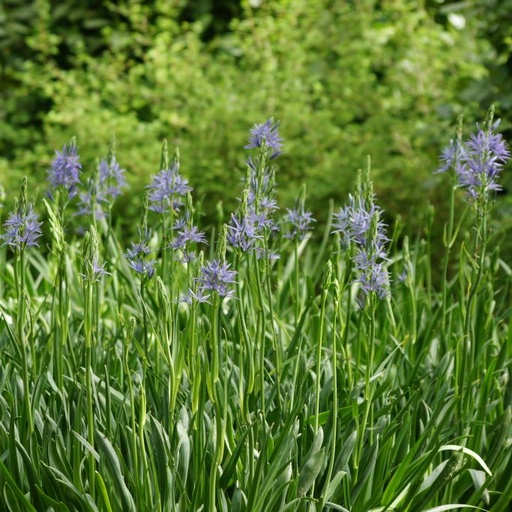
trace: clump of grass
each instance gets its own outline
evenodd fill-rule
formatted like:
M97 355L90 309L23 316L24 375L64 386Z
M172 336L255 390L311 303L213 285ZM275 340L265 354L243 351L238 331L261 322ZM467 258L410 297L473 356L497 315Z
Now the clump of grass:
M248 168L239 207L221 231L208 237L199 230L190 187L182 176L178 151L171 159L164 144L159 171L150 185L138 228L139 238L123 248L109 210L124 183L113 145L91 179L85 181L75 140L58 153L49 174L52 193L46 204L45 238L41 238L41 224L28 201L25 182L17 208L5 223L0 269L0 508L24 511L108 510L339 511L434 511L475 508L498 512L507 510L512 497L510 350L510 275L498 280L509 267L502 261L488 222L499 171L509 155L490 114L485 126L465 143L460 135L443 160L456 168L450 196L461 186L469 192L468 214L475 216L474 232L461 234L453 208L446 230L442 289L432 286L429 237L398 240L398 230L384 226L367 165L347 206L335 213L319 244L310 244L314 223L304 190L295 207L281 216L273 196L277 160L284 144L272 119L250 130ZM85 235L75 234L78 210ZM452 250L458 237L464 238L458 255Z

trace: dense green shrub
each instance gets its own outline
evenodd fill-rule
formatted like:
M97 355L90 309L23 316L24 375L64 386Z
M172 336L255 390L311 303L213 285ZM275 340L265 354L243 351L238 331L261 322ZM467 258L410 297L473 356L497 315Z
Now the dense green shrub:
M468 22L463 30L437 23L428 11L409 1L332 2L323 0L314 4L301 0L282 0L274 2L242 3L243 14L232 22L228 32L205 43L204 32L209 27L207 18L178 25L179 8L162 1L151 7L142 1L109 5L104 15L113 21L110 25L98 18L96 26L103 39L95 55L90 39L77 39L68 44L70 68L64 70L52 56L63 39L63 33L39 31L31 43L41 57L24 63L20 71L21 95L37 94L48 101L49 111L36 113L42 127L39 133L23 138L23 144L0 163L0 171L24 173L31 169L41 180L52 155L48 148L60 148L70 137L76 134L85 166L91 167L100 147L106 148L111 134L115 133L133 183L147 182L147 174L158 171L159 148L164 138L181 149L183 171L205 199L203 209L212 216L221 197L232 209L245 168L239 152L245 141L240 135L248 124L262 121L271 115L282 120L281 130L287 142L278 177L283 204L290 204L297 192L296 182L306 181L313 207L319 217L325 216L327 198L344 196L352 185L355 172L371 155L377 192L388 214L404 213L414 220L419 209L435 199L436 180L431 178L439 151L458 113L465 110L472 120L477 104L461 103L461 92L486 73L481 63L484 45L474 39L474 27ZM40 23L52 28L56 9L48 9L49 1L37 1Z

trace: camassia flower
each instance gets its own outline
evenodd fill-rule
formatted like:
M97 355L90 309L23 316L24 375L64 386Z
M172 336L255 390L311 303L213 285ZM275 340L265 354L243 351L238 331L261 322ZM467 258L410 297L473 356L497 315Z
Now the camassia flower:
M477 125L477 133L473 134L465 141L458 140L452 141L449 147L445 149L440 158L442 165L438 172L444 172L451 168L455 170L459 186L465 189L470 202L478 206L485 206L491 192L501 191L501 186L498 182L499 175L504 165L510 158L510 152L501 134L494 133L500 123L500 119L492 124L492 115L485 129Z
M272 159L280 155L282 151L281 152L283 138L280 137L278 132L279 122L275 122L272 118L261 124L255 124L250 131L249 144L245 146L245 149L259 148L264 147L270 148L272 151L270 158Z
M91 282L95 282L100 281L102 276L111 274L106 271L105 264L100 262L98 255L94 255L93 259L86 262L86 272L82 276L84 280L88 280Z
M349 204L334 215L333 224L333 232L341 234L341 242L344 248L353 247L355 252L353 259L354 264L359 276L357 280L361 285L362 290L365 296L371 293L375 293L381 299L386 297L389 293L389 276L384 264L387 258L386 245L388 239L384 231L385 226L381 219L382 210L375 205L373 194L370 194L368 198L349 196Z
M207 241L204 233L200 231L196 226L184 224L181 222L177 222L174 227L177 231L176 236L172 242L171 247L176 250L176 249L181 251L181 256L177 257L181 262L188 262L194 260L196 256L196 252L190 249L190 244L204 243L206 245Z
M122 188L126 186L125 170L121 168L115 157L113 157L109 162L105 159L101 160L99 166L99 184L100 194L97 200L104 201L108 201L116 198L122 194Z
M13 250L18 251L28 247L38 246L37 240L42 235L41 228L42 222L38 222L38 216L34 211L32 205L29 204L25 209L20 206L16 206L14 211L9 213L8 218L4 223L5 233L0 236L3 241L3 245L9 245Z
M122 194L122 189L126 184L126 180L124 176L125 170L121 168L114 156L109 163L106 159L101 160L99 164L97 178L89 180L86 191L80 191L77 215L87 215L93 212L96 219L102 219L106 217L104 206L108 208L117 197Z
M193 189L188 185L188 181L179 174L179 163L176 161L172 163L169 169L162 170L153 177L152 183L148 187L149 191L149 209L161 213L179 210L183 203L182 197L187 195L186 194Z
M131 247L124 255L127 260L130 267L138 273L149 278L150 278L154 275L156 262L154 259L148 258L152 251L149 242L151 235L150 230L143 230L139 229L139 242L131 242Z
M275 180L275 169L267 165L268 160L275 158L281 153L282 139L279 135L278 130L279 123L270 119L262 124L255 124L250 133L249 144L245 146L246 149L261 148L262 152L253 159L250 155L247 161L247 172L244 193L239 210L236 215L232 214L228 229L227 239L232 246L238 248L244 252L255 251L258 257L264 256L272 259L279 256L268 250L269 240L279 229L272 215L278 208L277 203L274 198Z
M315 222L311 212L304 210L304 204L300 204L291 209L287 209L287 212L284 217L285 223L289 225L290 231L283 236L286 238L292 239L297 238L302 241L305 238L308 231L312 230L312 223Z
M234 214L231 214L231 221L228 227L227 239L232 246L239 248L244 252L247 252L252 249L256 241L263 239L262 235L258 233L258 229L253 220L250 214L239 217Z
M80 174L82 167L79 158L76 144L74 140L63 147L62 151L56 151L56 155L48 172L48 179L50 183L50 187L54 192L58 187L62 187L69 193L69 198L73 198L77 193L77 188L80 182Z
M214 291L221 297L231 297L234 295L234 291L230 286L235 283L235 279L237 272L229 269L230 265L219 260L214 260L201 267L199 277L197 277L198 289L197 293L201 296L206 296L205 291Z

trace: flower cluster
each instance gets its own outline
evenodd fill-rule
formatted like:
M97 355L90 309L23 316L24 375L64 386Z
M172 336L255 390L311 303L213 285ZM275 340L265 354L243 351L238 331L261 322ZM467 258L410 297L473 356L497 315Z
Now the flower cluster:
M239 248L244 252L250 251L253 247L256 241L263 239L262 235L258 234L258 228L255 224L250 212L244 216L240 215L240 217L234 214L231 214L231 221L228 227L227 239L232 246Z
M87 260L85 264L86 272L82 276L84 280L88 280L91 282L95 282L100 281L101 277L110 273L106 271L105 263L100 263L98 255L94 255L91 260Z
M188 185L188 181L179 174L179 162L174 160L169 169L162 170L154 176L152 182L148 187L150 191L149 196L149 209L161 213L165 213L171 211L178 211L184 203L182 197L186 195L192 188Z
M38 246L37 239L42 235L41 228L42 222L38 222L38 216L34 211L31 204L24 208L20 205L15 207L14 211L9 213L8 218L4 224L6 232L0 236L3 241L3 245L9 245L13 250L18 251L28 247Z
M124 256L127 258L129 266L138 273L149 278L150 278L154 275L156 262L154 259L148 258L152 251L149 243L151 236L151 231L148 229L139 229L139 242L131 242L131 247Z
M101 281L102 276L109 274L105 268L105 264L100 262L99 253L99 241L97 232L94 226L92 224L88 231L84 233L83 248L83 273L81 275L85 287L87 287L94 283Z
M284 235L285 238L303 240L308 232L313 229L311 224L316 221L313 217L311 212L304 209L304 202L300 202L292 209L287 209L287 212L284 217L285 223L289 225L290 230Z
M272 150L270 157L272 159L280 155L283 144L282 143L283 139L279 136L278 129L279 123L275 122L272 118L261 124L255 124L250 131L249 144L244 147L245 149L260 148L268 148Z
M265 251L264 242L279 229L272 215L278 208L274 195L275 181L273 168L269 168L266 163L267 159L273 159L281 153L282 141L278 133L278 124L271 119L263 124L256 124L251 131L250 142L245 148L262 148L263 153L254 160L250 156L247 161L247 175L244 194L241 207L236 215L232 213L227 236L229 243L245 252L256 250L258 256L266 255L271 258L277 257L269 251Z
M98 169L98 175L97 180L90 180L86 191L80 192L79 197L79 208L76 215L84 215L94 213L95 219L103 219L106 215L102 205L109 206L122 192L122 188L126 185L125 170L121 168L114 156L109 162L105 159L101 160Z
M99 176L100 194L99 201L106 201L117 198L122 192L122 188L126 185L125 170L121 168L115 157L112 157L110 162L105 159L101 160L99 166Z
M205 234L198 229L198 228L187 221L188 216L184 216L177 220L172 229L177 233L171 244L172 248L180 251L180 256L178 259L183 262L189 262L195 259L196 253L190 248L191 244L200 243L207 243Z
M264 253L262 246L257 244L258 241L264 241L266 237L275 232L279 229L275 221L271 215L278 207L275 201L267 196L263 196L256 206L256 203L248 204L245 213L241 211L236 215L232 213L230 223L228 229L227 239L232 246L239 248L246 253L255 249L259 257Z
M230 286L235 283L235 279L237 272L229 269L230 265L219 260L214 260L207 263L201 267L199 277L197 277L198 289L195 298L200 297L203 303L208 298L205 292L210 291L214 291L221 297L231 297L234 295L234 291Z
M450 145L442 154L440 158L442 166L437 172L445 172L451 167L455 170L460 187L465 189L471 203L481 205L487 202L490 192L501 190L501 186L497 181L504 164L510 159L510 153L501 134L494 133L500 123L500 119L492 124L492 115L485 130L478 125L477 133L470 136L466 141L452 140Z
M68 193L70 199L74 197L77 193L77 188L80 183L80 174L82 167L79 158L76 143L73 139L71 142L63 147L62 151L56 151L56 156L52 162L50 169L48 171L48 179L52 190L55 190L59 187L64 187Z
M349 205L342 209L334 215L333 226L335 232L340 234L342 245L346 248L355 247L354 263L359 276L358 280L365 296L374 292L380 299L385 298L389 293L388 286L389 276L384 264L387 258L386 245L388 239L384 232L385 225L381 220L382 209L375 205L373 196L371 193L368 198L349 196Z

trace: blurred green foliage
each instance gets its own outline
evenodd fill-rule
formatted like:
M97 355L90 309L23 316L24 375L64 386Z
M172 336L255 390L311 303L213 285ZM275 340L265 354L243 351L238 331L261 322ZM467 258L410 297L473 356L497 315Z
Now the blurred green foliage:
M479 118L487 108L477 86L489 78L488 60L494 49L482 33L482 20L476 9L460 12L461 5L406 0L364 1L251 0L215 2L125 0L117 2L63 2L52 0L5 0L0 7L1 100L0 107L0 173L4 187L11 192L22 174L32 174L41 190L54 151L76 134L85 170L93 168L96 159L105 156L111 133L117 136L119 161L129 172L132 194L125 198L125 215L134 217L149 174L158 171L161 140L180 147L182 170L203 200L203 212L213 217L218 201L223 201L225 210L233 209L245 169L243 148L249 127L272 116L281 121L281 133L286 142L277 177L282 204L290 206L302 182L307 182L309 203L319 218L325 218L328 199L342 200L352 187L356 171L371 157L376 190L380 203L390 216L405 215L413 228L418 225L429 201L442 208L447 194L440 190L443 180L433 176L439 152L452 135L457 115L464 112L469 123ZM448 10L466 16L462 27Z

